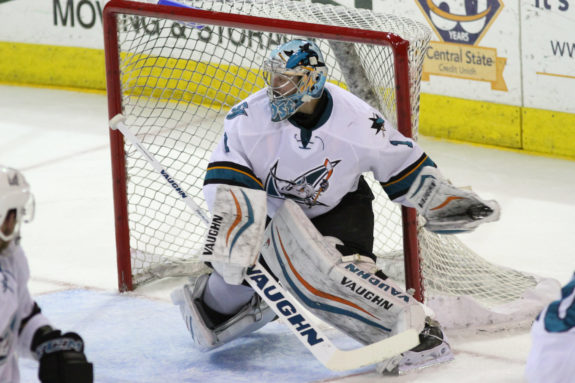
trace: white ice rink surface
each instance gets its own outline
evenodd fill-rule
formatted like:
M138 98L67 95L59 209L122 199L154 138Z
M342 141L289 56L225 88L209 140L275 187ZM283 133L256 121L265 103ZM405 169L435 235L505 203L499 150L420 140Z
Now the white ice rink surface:
M95 366L96 382L276 382L458 382L523 382L524 365L530 346L529 332L523 331L491 335L453 336L451 342L456 358L453 362L394 378L382 378L368 369L340 374L327 371L311 355L281 324L275 322L256 333L207 354L194 351L178 311L169 301L168 293L182 282L177 280L164 281L121 296L117 290L113 210L106 100L105 95L36 88L0 86L0 163L22 169L36 196L37 214L34 222L24 226L22 243L31 267L30 287L44 311L57 327L78 332L86 339L86 353ZM492 262L566 282L575 269L575 162L422 138L420 143L455 185L471 185L481 196L497 199L502 207L502 219L460 238L480 255ZM23 382L36 382L36 363L31 361L22 361Z

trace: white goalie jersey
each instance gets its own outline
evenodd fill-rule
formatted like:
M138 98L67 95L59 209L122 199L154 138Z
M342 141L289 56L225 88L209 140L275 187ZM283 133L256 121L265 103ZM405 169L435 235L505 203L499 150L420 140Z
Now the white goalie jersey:
M268 97L265 90L259 91L233 107L226 117L223 137L211 157L204 183L204 194L211 210L217 184L226 184L266 190L268 215L272 217L286 197L298 203L308 217L313 218L327 212L336 206L346 194L356 190L361 174L371 171L391 199L403 204L405 194L422 167L435 165L415 142L403 136L384 119L381 113L354 95L332 84L326 84L325 89L328 99L327 105L314 129L299 127L291 119L272 123Z

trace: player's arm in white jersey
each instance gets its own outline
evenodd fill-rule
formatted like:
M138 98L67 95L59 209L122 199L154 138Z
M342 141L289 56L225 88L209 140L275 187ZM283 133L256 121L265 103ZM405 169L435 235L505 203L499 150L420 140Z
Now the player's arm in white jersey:
M381 147L382 155L385 159L380 162L385 165L385 170L375 171L377 177L390 199L409 207L414 207L426 220L425 228L436 233L448 234L473 231L479 224L499 220L500 208L497 202L493 200L483 200L477 194L470 190L453 186L441 173L434 162L420 149L416 143L402 135L396 130L390 129L387 143ZM390 175L389 171L389 163L395 164Z
M250 161L242 146L240 135L242 125L248 118L248 102L242 102L231 109L226 118L224 124L224 132L218 144L211 155L204 179L204 196L210 211L213 210L217 187L219 185L226 185L237 186L257 190L263 190L263 186L262 182L255 174Z
M572 382L575 378L575 364L572 357L575 353L575 273L571 280L562 288L561 299L554 301L539 314L532 327L531 334L532 345L526 364L525 375L529 383L549 383Z
M18 355L32 358L31 347L33 335L38 328L49 324L48 320L40 314L39 309L30 296L26 287L28 271L27 263L19 246L0 239L0 308L0 367L0 381L19 382ZM7 232L5 223L1 231Z
M245 152L240 136L243 124L253 124L255 120L248 117L248 113L252 114L255 110L248 110L248 101L243 101L231 109L225 119L223 136L211 156L204 180L204 195L212 215L212 219L202 254L202 260L210 263L228 284L238 285L243 282L247 267L252 266L257 259L267 217L266 196L261 180L257 177L252 169L250 160Z
M65 333L53 328L31 296L28 289L29 269L25 255L19 244L20 223L30 221L33 217L33 198L28 184L22 174L17 170L0 165L0 301L2 309L0 313L0 381L19 382L17 355L31 357L39 361L39 377L41 382L89 383L93 381L92 364L88 362L83 351L84 347L82 338L77 333Z

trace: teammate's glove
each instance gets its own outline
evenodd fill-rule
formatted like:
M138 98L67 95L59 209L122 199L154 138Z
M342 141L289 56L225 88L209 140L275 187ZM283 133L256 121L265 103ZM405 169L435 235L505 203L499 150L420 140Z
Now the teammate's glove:
M84 343L81 337L77 334L72 332L63 334L58 330L53 329L49 326L45 326L38 329L35 334L32 343L31 350L39 361L39 378L42 383L93 383L93 365L87 361L84 351Z
M493 200L485 201L473 192L455 187L445 180L437 169L433 167L426 166L421 170L408 192L406 198L426 219L425 228L433 232L444 234L467 232L474 230L479 224L499 220L500 210L498 203Z

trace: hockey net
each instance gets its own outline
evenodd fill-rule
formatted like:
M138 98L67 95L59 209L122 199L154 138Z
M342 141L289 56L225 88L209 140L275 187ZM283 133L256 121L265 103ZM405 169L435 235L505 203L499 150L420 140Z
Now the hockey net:
M324 53L330 81L352 91L376 107L405 135L417 138L421 68L430 33L424 25L406 18L376 14L371 11L299 1L270 0L180 1L185 7L171 7L127 1L112 0L107 4L104 15L110 117L122 112L136 135L159 160L182 189L206 210L202 195L203 178L210 153L221 136L224 118L232 105L265 86L259 66L270 50L294 37L313 38ZM407 286L422 294L444 323L454 319L451 305L463 302L464 311L474 317L455 321L478 325L504 321L531 320L541 307L538 290L541 284L538 277L489 263L464 245L457 237L436 235L418 228L416 215L406 208L402 219L402 209L388 200L380 185L367 175L376 199L375 251L385 272L394 278L402 280L405 275L416 275L416 280L407 280ZM111 132L116 212L119 285L123 292L161 278L197 274L204 270L199 256L205 233L204 225L184 204L166 181L158 175L133 147L124 143L119 133ZM404 268L404 255L410 243L416 244L414 262L409 258ZM466 323L455 323L447 327L460 327ZM410 215L413 226L406 230ZM401 96L399 89L410 91Z

